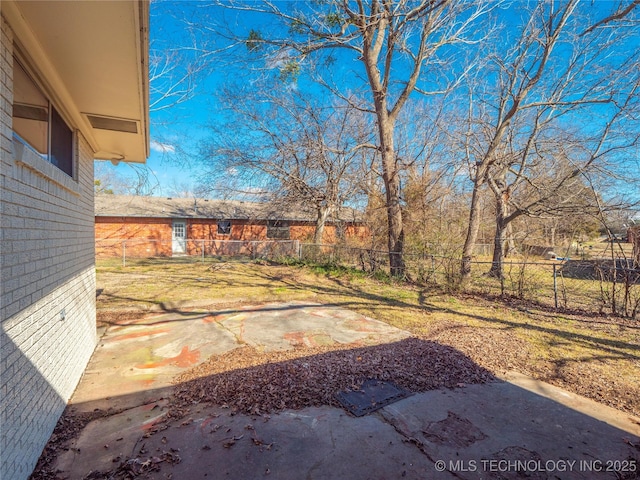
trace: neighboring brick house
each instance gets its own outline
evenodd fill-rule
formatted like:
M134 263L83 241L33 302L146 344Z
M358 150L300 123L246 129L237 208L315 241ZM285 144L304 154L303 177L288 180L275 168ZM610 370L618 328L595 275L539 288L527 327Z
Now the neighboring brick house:
M108 195L98 195L96 199L96 257L120 255L125 241L126 255L131 256L165 256L202 254L213 254L221 250L222 240L248 241L287 240L312 241L315 229L314 213L288 208L278 208L268 204L242 201ZM328 221L323 233L323 243L335 243L341 240L355 242L368 238L369 231L359 220L359 215L353 209L344 209L339 218Z
M0 351L0 479L21 480L28 478L79 380L97 342L95 314L94 200L93 169L94 158L144 162L148 154L148 3L133 0L116 2L2 1L0 5L1 22L0 65L0 221Z

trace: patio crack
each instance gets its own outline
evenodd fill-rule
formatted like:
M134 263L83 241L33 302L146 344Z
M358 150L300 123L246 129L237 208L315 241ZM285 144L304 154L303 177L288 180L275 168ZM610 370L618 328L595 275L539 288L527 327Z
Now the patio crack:
M434 464L441 459L434 459L427 449L426 445L419 439L409 434L392 415L385 415L384 409L374 413L383 421L383 422L391 426L401 436L404 443L408 443L414 445L429 461ZM464 478L455 472L445 468L445 470L443 470L457 478L464 479Z
M235 332L230 328L225 325L222 322L218 321L216 323L223 329L231 334L235 339L237 343L241 346L250 346L250 344L242 338L242 333L239 334ZM240 330L242 332L244 328L242 324Z
M251 345L243 339L244 327L245 329L244 318L240 318L237 325L233 322L232 327L226 325L225 322L230 320L234 320L238 315L242 315L243 312L233 312L236 314L229 316L227 311L200 311L197 318L199 318L206 323L215 325L232 336L237 344L242 345Z

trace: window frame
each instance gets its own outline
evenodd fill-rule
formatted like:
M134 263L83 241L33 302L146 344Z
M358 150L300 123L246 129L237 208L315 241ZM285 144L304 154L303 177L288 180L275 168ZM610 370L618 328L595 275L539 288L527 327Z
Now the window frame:
M267 231L266 235L268 239L283 240L290 240L290 225L288 221L282 220L267 220Z
M12 112L12 134L14 139L48 163L55 167L73 180L77 180L77 130L71 126L61 111L51 99L49 92L39 80L30 64L14 45L14 51L12 57L14 74ZM30 119L27 117L18 117L14 115L16 110L15 105L24 106L28 108L28 104L16 103L15 94L15 76L16 66L21 69L31 84L47 103L46 114L46 152L42 153L28 140L19 133L14 126L15 118L23 118Z

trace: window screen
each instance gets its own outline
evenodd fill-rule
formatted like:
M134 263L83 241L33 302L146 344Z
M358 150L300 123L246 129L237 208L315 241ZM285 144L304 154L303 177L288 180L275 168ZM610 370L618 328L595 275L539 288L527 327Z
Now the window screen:
M51 108L51 151L50 155L52 163L70 176L73 176L72 166L73 164L73 132L66 124L62 118L54 108Z
M14 57L13 83L14 93L12 120L14 133L20 140L38 153L42 158L56 166L70 176L73 176L73 132L65 122L59 113L52 106L48 99L18 60Z

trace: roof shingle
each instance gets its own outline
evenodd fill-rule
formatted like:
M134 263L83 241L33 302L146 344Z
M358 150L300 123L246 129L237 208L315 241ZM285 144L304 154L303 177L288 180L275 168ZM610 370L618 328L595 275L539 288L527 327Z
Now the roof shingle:
M95 195L95 217L181 218L197 218L239 220L264 220L315 221L316 216L314 211L267 203L251 202L232 200L209 200L205 199L114 195ZM342 221L359 221L361 215L357 211L350 208L343 208L340 216Z

